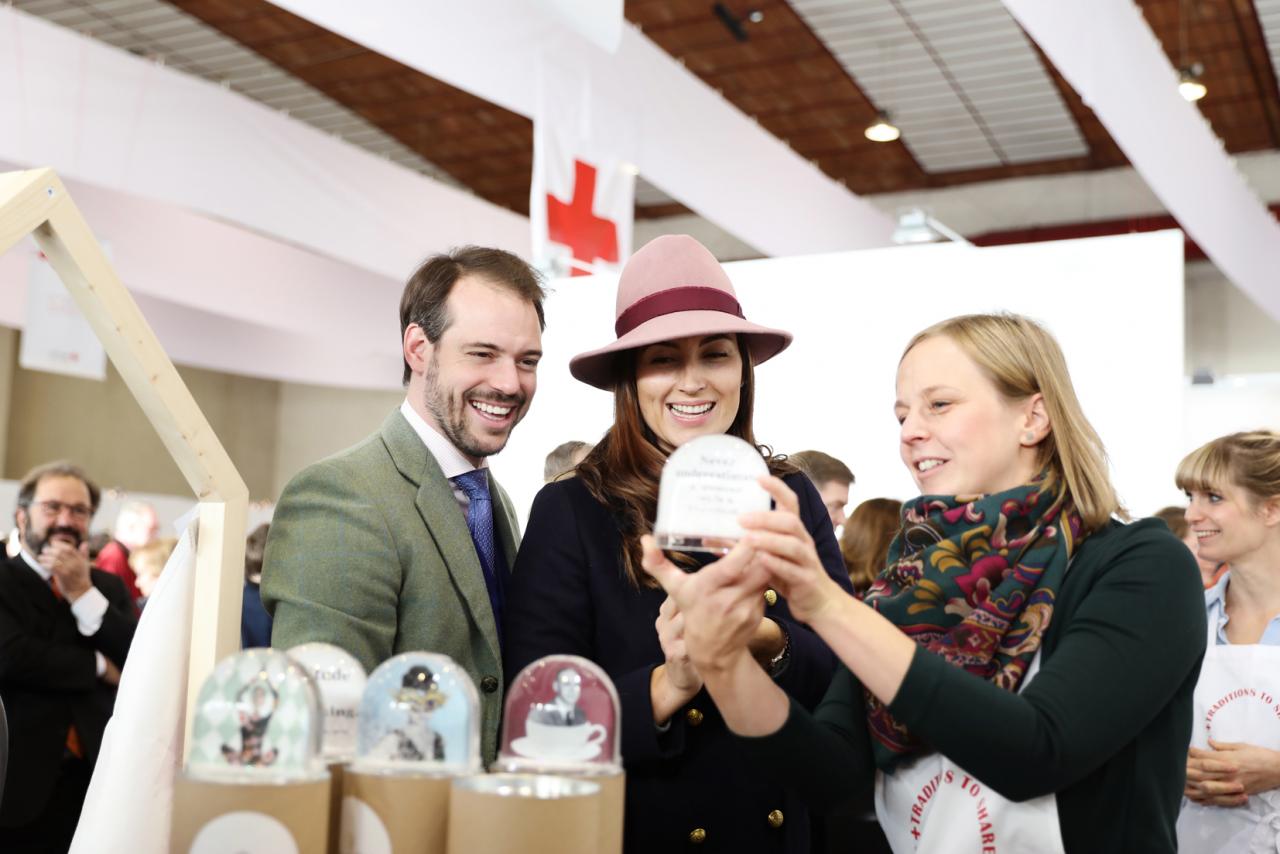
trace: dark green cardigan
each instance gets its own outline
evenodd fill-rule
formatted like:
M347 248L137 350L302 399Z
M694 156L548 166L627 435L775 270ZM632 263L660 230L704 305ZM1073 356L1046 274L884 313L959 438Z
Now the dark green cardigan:
M1157 520L1126 525L1114 522L1082 543L1062 587L1044 643L1040 671L1022 694L1010 694L919 648L890 709L898 720L938 751L1008 799L1020 801L1055 792L1066 852L1176 852L1175 825L1184 785L1186 757L1192 726L1192 697L1205 647L1205 608L1200 576L1190 551ZM823 702L812 715L793 702L786 725L768 737L740 739L753 760L771 768L818 811L830 810L853 797L864 797L875 779L859 681L841 666Z

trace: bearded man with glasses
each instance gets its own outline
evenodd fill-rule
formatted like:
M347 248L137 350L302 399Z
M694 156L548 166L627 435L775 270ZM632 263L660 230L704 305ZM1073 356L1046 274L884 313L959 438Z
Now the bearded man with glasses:
M99 490L77 466L60 462L37 467L21 481L14 518L22 547L17 556L0 561L0 693L8 719L9 754L0 809L0 852L61 852L69 849L107 721L112 712L117 686L136 624L132 601L121 579L90 566L86 540L91 519L98 506Z

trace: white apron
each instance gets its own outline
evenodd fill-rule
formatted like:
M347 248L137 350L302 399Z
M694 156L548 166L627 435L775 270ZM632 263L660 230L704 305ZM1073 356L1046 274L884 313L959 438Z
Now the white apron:
M933 752L898 768L892 775L876 771L876 812L883 830L895 854L1019 854L1064 854L1055 795L1051 794L1019 803L1009 801L941 755ZM1039 669L1041 653L1037 652L1018 691L1026 687Z
M1216 626L1210 625L1207 649L1194 695L1192 747L1207 749L1210 736L1216 741L1246 743L1280 751L1280 647L1254 644L1236 645L1217 645ZM1247 852L1251 854L1277 854L1280 850L1280 789L1252 795L1243 807L1206 807L1185 799L1177 823L1179 851L1185 854L1215 854L1219 852Z

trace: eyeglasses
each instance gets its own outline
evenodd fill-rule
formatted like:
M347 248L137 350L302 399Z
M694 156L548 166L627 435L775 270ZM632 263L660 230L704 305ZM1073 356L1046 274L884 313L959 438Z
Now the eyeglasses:
M91 507L81 504L68 504L55 500L33 501L34 506L38 507L51 517L59 517L64 510L69 512L73 519L86 522L91 516L93 511Z

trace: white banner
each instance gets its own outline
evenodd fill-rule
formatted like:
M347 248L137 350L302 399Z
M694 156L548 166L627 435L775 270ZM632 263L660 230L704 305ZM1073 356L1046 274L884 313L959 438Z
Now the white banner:
M57 274L41 252L29 265L26 320L21 337L19 363L22 368L99 380L105 380L106 355L101 343ZM109 259L109 250L103 245Z
M634 205L635 168L617 151L601 144L591 125L590 80L543 62L539 71L538 109L534 121L534 154L530 207L533 264L552 277L619 270L631 253Z
M624 16L624 0L540 0L540 5L582 36L603 50L611 54L616 53L622 37Z
M194 591L198 506L174 525L182 534L140 619L120 681L113 714L104 733L102 745L71 848L72 854L127 851L133 854L167 854L175 779L181 765L185 720L184 715Z

